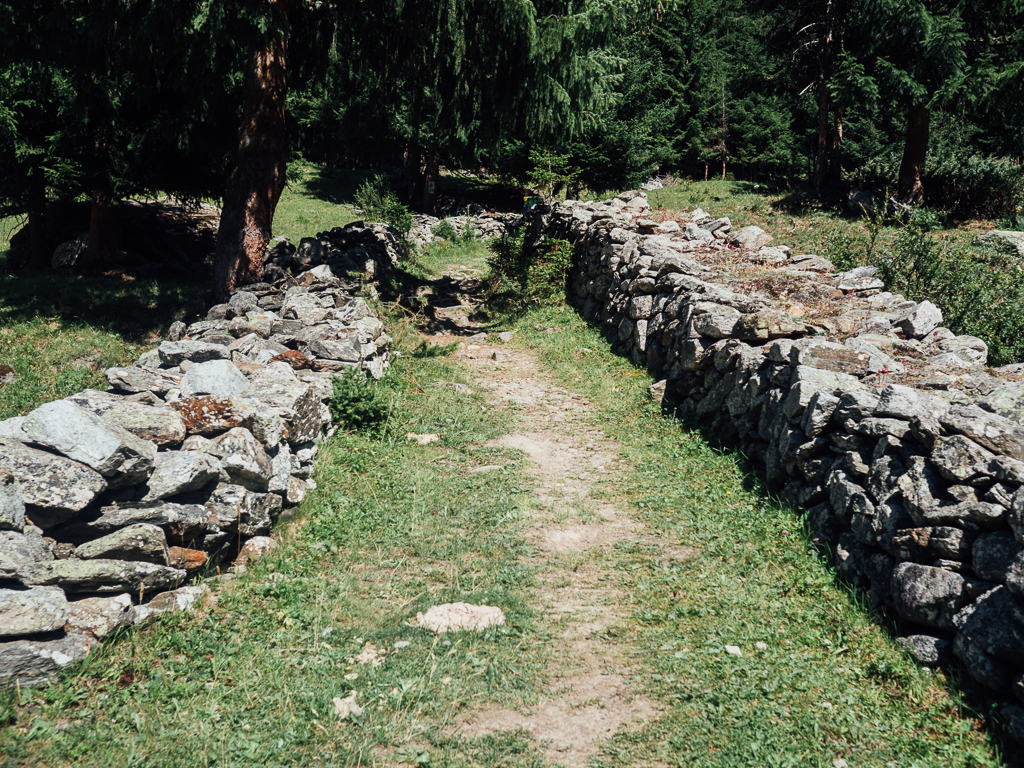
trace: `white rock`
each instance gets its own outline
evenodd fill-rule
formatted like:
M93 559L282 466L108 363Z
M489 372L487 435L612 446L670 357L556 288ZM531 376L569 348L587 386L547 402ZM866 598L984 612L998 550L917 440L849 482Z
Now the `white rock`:
M415 624L439 635L452 631L482 631L490 627L504 625L505 621L504 613L499 608L485 605L474 605L462 602L433 606L425 613L416 614Z

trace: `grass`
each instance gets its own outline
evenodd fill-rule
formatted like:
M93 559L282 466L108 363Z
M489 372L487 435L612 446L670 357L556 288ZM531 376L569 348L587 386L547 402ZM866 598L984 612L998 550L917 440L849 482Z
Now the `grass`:
M483 702L529 705L546 664L545 632L525 598L533 578L519 530L529 488L518 469L519 454L479 445L509 428L509 415L489 409L481 398L429 387L432 380L467 381L465 368L447 357L401 357L383 385L391 404L390 427L383 440L356 433L335 435L318 458L318 489L307 498L283 548L216 592L217 607L201 616L177 616L108 643L60 685L43 691L8 692L0 716L8 719L0 735L0 765L214 765L218 766L369 765L407 757L436 765L537 765L532 749L518 736L485 739L463 747L444 728L461 709ZM437 638L406 623L432 604L459 600L497 605L506 612L506 627L484 633ZM365 713L351 720L338 720L331 700L355 692ZM386 654L380 667L353 661L369 643ZM441 440L425 447L404 438L409 433L439 433ZM468 472L474 466L504 462L506 469L483 476Z
M537 349L559 382L583 394L597 407L593 418L620 447L624 464L632 468L619 490L657 540L693 549L695 555L684 562L655 558L641 546L625 546L601 558L633 601L630 627L637 665L644 670L634 683L667 707L663 717L639 733L619 738L606 749L604 765L741 766L829 766L841 758L853 766L989 766L1013 764L1011 748L1003 752L999 726L986 721L986 705L958 681L917 668L895 642L889 624L838 581L826 555L795 513L772 500L738 454L716 450L698 430L663 416L644 395L651 378L611 354L601 336L571 312L558 308L532 312L519 322L516 338ZM743 656L727 654L725 645L739 646ZM556 333L534 331L534 327L555 328Z
M374 175L370 172L329 169L301 160L290 162L288 172L288 183L280 199L274 218L274 234L284 236L297 245L302 237L312 237L318 232L345 225L359 218L351 209L356 189L367 178Z

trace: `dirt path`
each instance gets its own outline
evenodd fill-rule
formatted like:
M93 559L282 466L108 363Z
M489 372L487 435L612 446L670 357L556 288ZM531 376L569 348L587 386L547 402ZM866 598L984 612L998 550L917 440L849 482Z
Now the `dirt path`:
M644 538L643 526L621 510L597 497L599 488L612 482L621 469L615 448L588 420L589 403L582 397L557 385L530 352L487 342L463 343L458 354L475 370L479 384L488 389L493 403L522 412L519 427L491 444L522 451L529 460L528 473L536 479L534 519L528 537L537 546L535 560L542 567L535 598L560 646L553 655L561 661L550 672L550 684L539 704L527 710L485 709L463 714L453 732L473 736L522 729L531 735L550 762L566 766L587 766L605 740L660 716L656 703L631 692L627 682L632 673L628 652L612 628L626 618L625 597L615 586L614 572L602 569L592 550ZM434 343L450 344L459 337L435 337Z

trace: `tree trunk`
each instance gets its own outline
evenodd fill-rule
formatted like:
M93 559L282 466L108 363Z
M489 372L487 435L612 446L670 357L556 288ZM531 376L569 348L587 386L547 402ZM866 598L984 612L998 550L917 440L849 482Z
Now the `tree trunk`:
M421 171L422 155L421 147L414 142L410 142L406 155L406 163L405 167L407 190L407 202L409 206L415 208L417 199L422 195L422 175Z
M237 165L228 183L217 239L215 258L215 294L218 301L225 302L237 287L262 281L265 251L271 237L274 213L286 181L287 155L287 135L285 119L286 97L286 60L287 40L282 30L287 20L287 0L277 0L272 4L281 26L269 33L262 46L251 57L246 74L245 93Z
M834 121L828 148L828 159L826 177L827 181L836 185L841 179L842 171L841 161L843 136L843 107L836 106L834 110Z
M423 194L423 212L430 215L437 215L437 185L439 174L439 167L437 155L437 145L432 143L427 150L425 180Z
M930 120L930 111L926 105L918 104L910 107L908 111L905 146L899 172L898 191L898 201L909 204L922 202L924 190L921 178L926 158L929 138Z
M818 135L813 177L813 183L816 194L820 194L825 175L828 142L829 124L829 111L830 101L823 72L819 88L818 101Z
M35 271L43 271L50 268L50 257L45 246L43 228L43 218L45 214L46 198L46 189L42 174L36 172L29 193L29 205L28 222L30 246L30 257L29 268Z
M833 105L828 90L828 84L831 78L836 57L842 49L845 30L846 10L846 0L827 0L825 12L824 28L818 55L819 67L818 84L818 136L812 182L817 194L820 194L823 183L826 179L834 180L830 174L839 161L832 151L835 147L834 136L829 136L829 115ZM837 120L841 120L839 108L836 109Z
M90 225L88 246L94 260L103 261L106 256L117 251L119 247L119 212L117 207L111 204L111 198L105 191L97 189L93 191L90 215Z

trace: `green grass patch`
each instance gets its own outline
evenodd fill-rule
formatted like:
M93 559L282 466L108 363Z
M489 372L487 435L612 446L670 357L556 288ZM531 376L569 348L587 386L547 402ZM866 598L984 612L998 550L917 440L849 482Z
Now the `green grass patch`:
M371 172L330 169L299 160L290 163L288 170L288 184L283 192L274 215L274 234L288 237L295 245L304 237L312 237L318 232L345 225L359 219L352 209L356 191L365 180L373 176Z
M570 310L560 308L533 311L519 321L517 340L537 348L559 382L584 394L595 406L594 419L620 447L624 464L631 468L620 490L657 541L694 550L689 560L658 557L638 546L619 546L609 561L625 594L633 596L631 624L636 644L637 686L667 706L663 717L639 732L619 738L605 750L605 765L753 766L830 766L840 758L852 766L990 766L1014 764L1011 751L1002 751L998 725L986 721L987 706L955 680L917 668L895 642L886 622L842 585L798 514L774 502L736 453L714 449L699 431L666 417L644 396L651 377L611 354L604 339ZM742 657L727 653L726 645L739 647Z
M326 442L317 460L319 488L306 499L283 547L216 592L217 608L203 615L173 617L108 643L61 684L43 691L7 692L3 711L8 719L0 731L0 765L251 766L347 766L393 764L540 766L538 757L527 742L513 735L468 741L444 734L462 709L492 703L511 706L533 703L547 663L547 636L525 598L534 578L521 535L523 508L531 498L515 452L480 446L509 429L509 415L489 408L481 397L432 387L432 381L470 382L464 365L445 357L402 356L381 385L392 415L386 433L342 432ZM506 626L477 635L458 633L438 638L406 623L432 604L458 600L495 605L506 611ZM333 699L355 692L364 713L344 721L336 717ZM379 667L357 661L369 643L385 655ZM407 433L440 435L440 440L425 446L406 440ZM501 471L473 474L472 467L503 463Z

